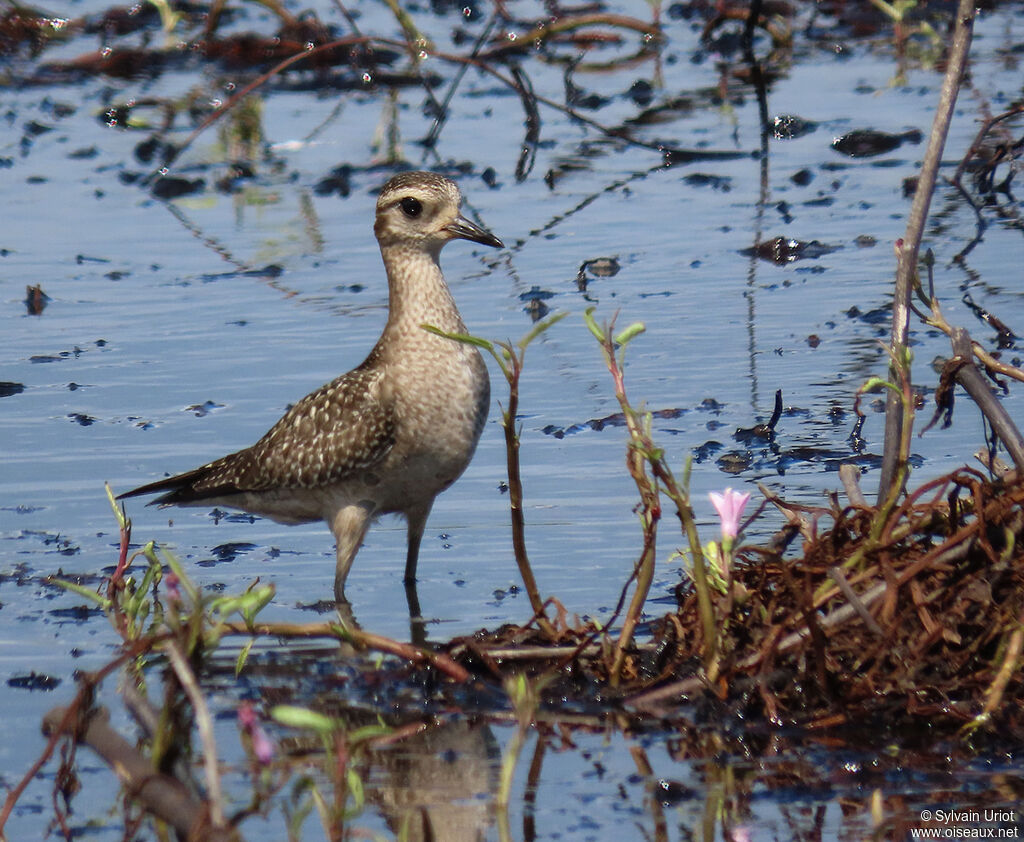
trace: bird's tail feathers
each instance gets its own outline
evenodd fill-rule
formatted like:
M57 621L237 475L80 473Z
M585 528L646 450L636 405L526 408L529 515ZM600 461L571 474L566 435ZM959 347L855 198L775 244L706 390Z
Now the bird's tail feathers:
M211 474L211 465L206 465L184 473L155 481L117 495L118 500L131 497L141 496L161 491L166 492L146 505L180 505L220 496L226 493L238 492L236 488L211 488L202 482Z

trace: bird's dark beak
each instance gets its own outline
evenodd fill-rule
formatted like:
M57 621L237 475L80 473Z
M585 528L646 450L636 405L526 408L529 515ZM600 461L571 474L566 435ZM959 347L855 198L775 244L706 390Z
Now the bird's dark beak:
M485 245L502 249L505 245L496 236L460 215L451 223L446 226L446 230L454 237L465 239Z

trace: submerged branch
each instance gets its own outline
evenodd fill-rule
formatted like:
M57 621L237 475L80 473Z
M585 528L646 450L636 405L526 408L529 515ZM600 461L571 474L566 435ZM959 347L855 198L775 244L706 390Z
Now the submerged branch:
M100 756L118 776L129 797L137 801L149 812L187 838L201 838L210 842L240 842L241 837L236 830L210 822L207 813L208 805L192 796L181 782L174 777L154 771L153 763L109 725L109 714L103 709L92 711L81 728L71 729L71 709L58 707L49 711L43 718L43 732L50 736L67 735L88 746Z
M963 363L957 367L955 379L963 386L992 426L995 433L1007 449L1019 471L1024 471L1024 439L1013 420L992 393L991 388L973 362L972 342L965 328L953 328L952 335L953 352Z

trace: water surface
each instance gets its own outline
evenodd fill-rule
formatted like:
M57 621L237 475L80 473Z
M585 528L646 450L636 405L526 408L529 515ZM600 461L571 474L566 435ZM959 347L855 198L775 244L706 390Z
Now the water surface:
M763 484L794 502L816 502L839 485L836 470L843 459L859 459L866 491L875 490L883 419L870 407L864 454L849 444L854 396L867 377L884 374L894 240L903 235L909 203L902 181L916 174L925 146L907 143L882 156L852 160L830 149L832 139L855 128L928 131L942 76L932 63L895 56L886 26L861 39L809 6L797 7L795 48L773 56L768 112L813 120L817 128L797 139L770 141L763 190L758 106L752 89L732 75L739 58L710 51L699 39L704 20L665 10L665 45L650 59L598 72L579 67L570 81L605 101L582 114L613 127L643 111L628 92L638 80L652 84L652 107L680 100L659 119L633 129L641 139L742 155L665 167L656 151L624 145L545 107L533 172L520 183L514 177L524 129L520 101L491 77L469 70L435 149L416 144L431 127L420 88L341 92L268 88L260 102L265 154L235 193L216 190L226 158L215 128L200 136L176 168L183 176L206 178L208 189L168 204L131 181L150 169L135 156L145 132L107 126L99 115L112 104L149 97L216 99L248 77L211 67L183 67L143 81L91 77L74 84L4 85L0 154L7 209L0 245L0 379L25 388L0 399L0 671L7 680L39 672L60 681L50 693L0 685L9 736L0 746L2 780L12 785L42 748L40 712L71 697L74 672L106 663L117 641L100 615L73 611L82 601L42 584L54 573L98 574L116 561L117 531L102 486L106 480L119 492L251 444L297 399L362 360L385 322L387 292L372 229L375 192L393 171L373 145L393 114L403 162L459 174L469 212L510 246L499 254L461 241L446 248L442 263L468 326L481 336L515 340L530 329L529 298L571 315L529 348L520 404L529 547L540 587L580 615L607 619L639 551L635 490L624 468L625 431L586 423L618 412L611 383L581 313L647 325L627 354L629 395L654 410L676 410L654 420L655 435L677 466L696 452L691 485L706 540L715 532L707 491ZM436 502L421 552L419 594L434 639L527 619L509 539L498 372L492 369L494 406L476 457L463 478ZM670 730L641 735L586 732L567 750L550 750L535 808L537 839L599 839L620 822L650 839L657 779L678 779L692 795L667 801L667 839L695 833L720 781L714 768L675 754ZM330 596L334 552L327 528L212 516L207 510L154 510L130 501L136 539L156 541L182 558L204 588L239 592L256 576L278 588L266 619L310 621L305 606ZM821 769L820 789L779 787L770 750L729 748L722 763L750 780L751 838L780 838L804 827L823 838L867 834L866 797L877 788L900 817L944 790L941 774L889 769L863 781L852 771L878 767L885 747L859 744L853 759L813 746L791 756ZM953 260L975 236L978 216L955 188L943 183L936 194L925 244L936 252L936 288L947 318L993 349L996 337L961 301L965 293L1020 333L1024 330L1020 205L1008 195L984 212L983 241L958 263ZM986 117L1019 100L1023 12L1018 4L999 4L978 18L969 87L961 95L944 158L950 175ZM409 634L403 599L404 524L386 519L370 531L346 588L363 626L401 639ZM950 427L913 440L920 482L962 465L984 443L980 415L963 399ZM747 449L732 433L769 417L778 388L786 406L774 447L754 446L741 473L726 473L717 459ZM744 253L772 236L819 242L832 248L820 257L779 266ZM951 351L941 333L914 326L915 383L929 394L938 381L930 363ZM22 798L10 838L39 838L50 807L46 776ZM998 778L1019 794L1020 759L1009 756L955 771L985 786ZM565 102L565 67L525 58L536 93ZM669 595L680 574L666 524L652 599ZM83 805L109 803L110 775L85 759ZM333 167L353 164L350 195L317 195L316 185ZM458 17L413 9L442 49ZM395 36L396 26L381 7L360 3L361 28ZM581 265L613 256L621 268L578 288ZM45 61L71 58L97 45L83 36L44 53ZM51 300L39 316L23 304L26 285L40 285ZM491 763L510 732L499 724L482 744ZM267 14L248 10L235 27L272 30ZM39 73L39 63L22 57L9 64L14 78ZM749 536L762 539L779 525L768 512ZM655 778L639 771L637 750L655 756ZM386 809L368 812L366 826L386 832ZM1002 400L1014 417L1022 415L1019 388ZM430 57L424 67L450 80L452 67ZM337 9L322 3L316 13L342 26ZM91 828L94 839L120 838L120 830ZM650 7L634 3L621 12L645 18ZM461 24L475 36L483 18Z

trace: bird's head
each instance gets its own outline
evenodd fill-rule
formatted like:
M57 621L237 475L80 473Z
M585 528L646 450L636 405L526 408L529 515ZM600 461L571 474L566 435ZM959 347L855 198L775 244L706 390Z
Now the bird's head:
M376 209L375 233L382 249L395 246L426 250L436 256L447 241L459 238L498 248L503 247L503 243L493 235L460 214L461 195L455 183L444 177L430 172L406 172L395 176L387 182L379 196Z

